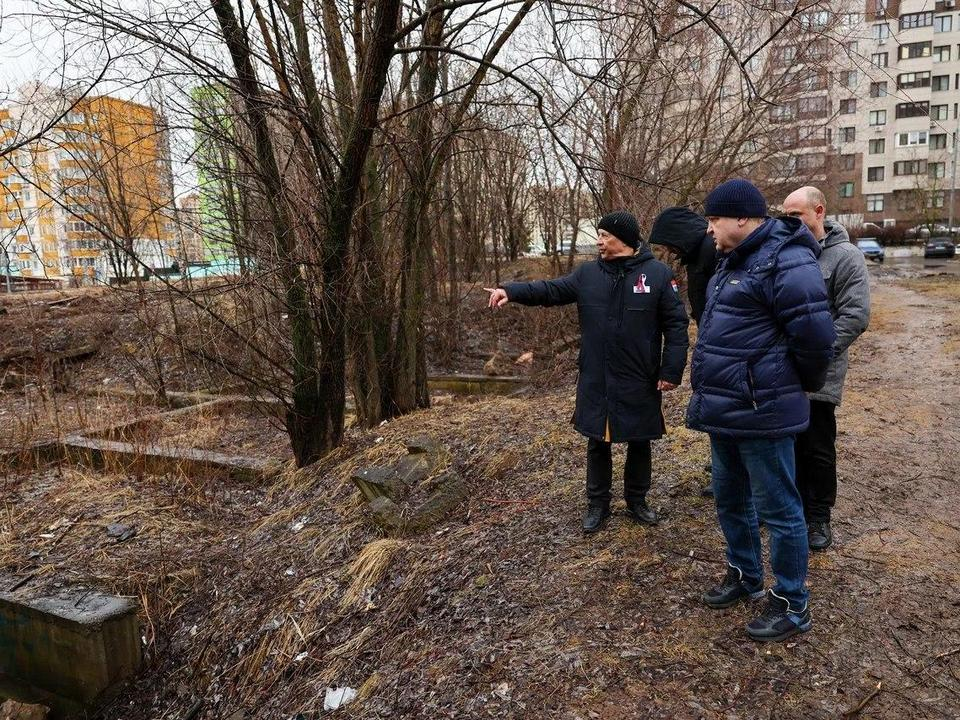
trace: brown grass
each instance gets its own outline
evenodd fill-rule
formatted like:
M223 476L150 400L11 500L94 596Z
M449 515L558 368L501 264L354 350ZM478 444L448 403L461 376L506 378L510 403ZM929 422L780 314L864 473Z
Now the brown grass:
M899 280L898 283L917 292L950 301L960 301L960 275L938 275L926 277Z

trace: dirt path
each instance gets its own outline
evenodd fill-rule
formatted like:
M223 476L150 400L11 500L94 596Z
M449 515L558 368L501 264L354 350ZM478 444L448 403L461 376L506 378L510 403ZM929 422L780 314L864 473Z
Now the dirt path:
M430 583L455 588L469 600L430 605L433 621L406 629L401 636L407 657L427 657L437 684L407 675L390 660L379 666L399 699L392 704L372 700L357 717L518 717L574 720L636 718L959 718L960 710L960 454L956 426L960 419L960 374L957 370L960 329L951 303L907 289L884 277L875 278L873 328L855 345L844 405L839 415L840 498L835 515L836 548L811 559L810 581L815 630L796 641L768 647L747 640L742 626L757 612L757 605L716 613L699 603L700 592L723 572L723 545L712 503L699 497L707 439L682 427L688 390L672 396L665 407L670 434L656 445L653 501L665 518L657 529L638 528L616 514L608 530L588 539L579 535L583 466L583 443L564 427L570 411L570 398L548 397L511 410L510 432L529 449L523 472L510 473L500 492L533 504L507 506L493 527L457 546L456 558L437 570ZM483 581L481 589L461 590L473 567ZM543 434L550 453L540 454L538 436Z

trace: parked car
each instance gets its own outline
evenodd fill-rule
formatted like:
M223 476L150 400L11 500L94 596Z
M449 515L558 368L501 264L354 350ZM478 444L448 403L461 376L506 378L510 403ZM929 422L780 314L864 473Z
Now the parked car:
M883 247L874 238L864 238L857 241L857 246L863 253L866 258L872 260L882 263L884 260L885 252Z
M938 257L945 258L951 258L955 256L956 252L956 248L950 237L934 237L929 240L925 246L924 255L925 258L934 258Z

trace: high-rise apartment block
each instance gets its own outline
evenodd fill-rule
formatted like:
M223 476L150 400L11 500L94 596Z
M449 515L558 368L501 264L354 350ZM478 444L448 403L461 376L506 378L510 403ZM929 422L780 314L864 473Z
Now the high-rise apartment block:
M950 201L954 181L954 139L960 120L960 8L955 0L868 0L849 51L849 66L834 87L836 105L834 145L836 149L831 210L855 225L857 219L883 226L946 223L951 216ZM955 193L952 217L957 225L960 193Z
M54 91L34 87L21 102L0 110L0 122L5 140L31 136L53 117L57 121L38 139L25 144L0 161L0 243L4 274L83 280L125 278L170 265L178 253L178 234L173 209L170 161L165 132L152 107L112 97L98 96L81 99L61 118L57 108L64 106L63 97Z

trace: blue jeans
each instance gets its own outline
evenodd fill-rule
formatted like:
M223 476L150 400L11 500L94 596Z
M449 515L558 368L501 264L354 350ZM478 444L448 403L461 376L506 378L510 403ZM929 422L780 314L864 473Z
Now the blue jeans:
M794 438L727 439L711 435L713 485L719 523L727 543L727 559L729 564L740 569L746 579L760 580L764 577L758 514L767 526L771 548L770 555L772 569L776 582L772 592L788 602L790 611L803 611L809 598L805 584L809 550L802 501L796 486L794 447Z

